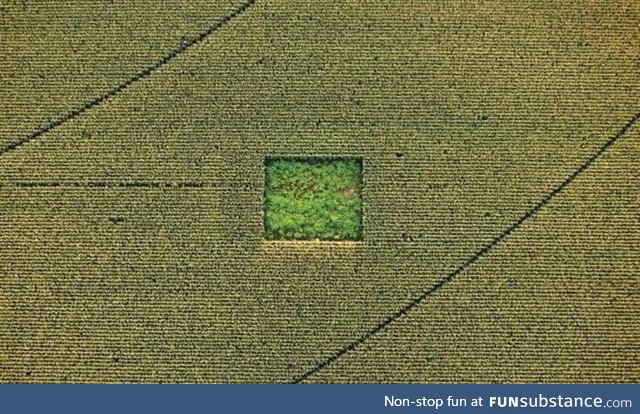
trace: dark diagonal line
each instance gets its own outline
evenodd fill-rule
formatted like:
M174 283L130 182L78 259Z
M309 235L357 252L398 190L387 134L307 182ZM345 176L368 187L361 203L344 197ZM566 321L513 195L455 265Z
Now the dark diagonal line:
M426 290L400 309L387 317L372 329L349 344L345 346L303 374L293 379L291 383L295 384L303 381L327 367L359 346L419 305L431 295L438 291L488 253L514 231L520 227L523 223L536 214L556 196L564 190L582 173L599 158L633 126L640 118L640 112L638 112L619 130L602 145L593 155L586 160L557 186L502 232L457 268L433 286Z
M258 0L248 0L229 14L223 17L213 25L206 30L200 33L194 37L182 43L160 59L151 65L143 69L122 83L118 85L104 94L70 111L61 117L45 125L15 141L0 147L0 157L34 140L39 138L46 133L76 118L85 112L104 103L112 97L120 93L132 84L144 79L185 51L197 44L203 41L209 36L243 13L254 4Z

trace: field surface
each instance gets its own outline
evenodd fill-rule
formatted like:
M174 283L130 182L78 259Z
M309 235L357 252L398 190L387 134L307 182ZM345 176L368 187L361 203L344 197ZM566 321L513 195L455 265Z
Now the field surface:
M640 4L636 1L277 1L90 1L40 2L0 1L0 382L640 382ZM358 242L282 241L264 239L265 159L272 157L362 158L363 238Z

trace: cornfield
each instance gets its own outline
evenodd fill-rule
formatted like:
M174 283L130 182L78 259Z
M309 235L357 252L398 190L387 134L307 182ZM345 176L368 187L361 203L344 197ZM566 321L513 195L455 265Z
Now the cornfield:
M63 2L1 2L0 11L0 382L640 382L640 127L640 4L635 1L342 1L95 1L76 0ZM265 237L265 165L271 157L362 160L362 234L354 240L282 240Z

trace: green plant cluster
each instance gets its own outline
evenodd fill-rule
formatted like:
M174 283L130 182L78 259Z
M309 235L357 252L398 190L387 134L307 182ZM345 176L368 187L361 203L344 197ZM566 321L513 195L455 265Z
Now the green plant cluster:
M266 164L265 219L266 239L281 239L304 240L312 239L329 240L359 240L362 234L361 161L354 159L292 159L279 158L268 160Z

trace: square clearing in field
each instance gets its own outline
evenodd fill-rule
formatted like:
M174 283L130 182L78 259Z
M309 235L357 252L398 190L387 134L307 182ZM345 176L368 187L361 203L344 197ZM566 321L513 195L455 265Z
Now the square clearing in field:
M354 158L267 158L265 162L265 238L269 240L304 240L351 241L362 239L362 200L361 196L362 178L362 160Z

